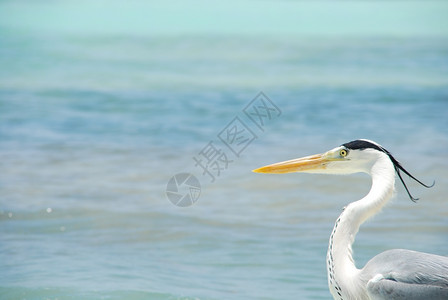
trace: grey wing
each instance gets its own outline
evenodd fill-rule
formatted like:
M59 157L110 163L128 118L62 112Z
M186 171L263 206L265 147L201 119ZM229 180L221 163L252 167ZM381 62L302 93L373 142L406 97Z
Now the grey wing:
M407 250L396 249L384 252L371 259L362 270L361 275L363 281L367 283L367 292L370 298L375 300L384 299L400 299L415 300L419 299L448 300L448 257Z
M420 300L448 300L448 288L444 288L439 286L435 286L418 284L412 284L400 282L389 279L381 279L378 281L370 281L367 286L367 293L372 300Z

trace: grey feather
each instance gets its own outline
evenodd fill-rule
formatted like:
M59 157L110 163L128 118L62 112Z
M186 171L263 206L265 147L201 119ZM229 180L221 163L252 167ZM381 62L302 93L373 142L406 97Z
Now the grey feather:
M367 282L367 291L371 299L408 299L410 300L415 299L448 300L448 257L401 249L396 249L383 252L371 259L361 271L361 278ZM377 279L370 280L372 277Z

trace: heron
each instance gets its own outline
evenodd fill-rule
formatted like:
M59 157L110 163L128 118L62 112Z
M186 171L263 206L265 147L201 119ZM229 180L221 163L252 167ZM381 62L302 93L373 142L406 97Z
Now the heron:
M418 201L411 194L402 177L402 172L420 184L428 188L434 185L426 185L411 174L384 147L373 141L365 139L359 139L341 145L324 153L276 163L253 170L258 173L272 173L277 174L297 172L329 174L348 174L364 172L370 175L372 179L371 189L365 197L346 206L336 221L329 240L326 263L329 289L334 299L339 300L366 300L393 299L419 300L426 299L435 300L448 299L448 257L409 250L399 249L388 250L377 255L367 262L363 268L358 269L354 263L352 246L361 225L368 219L379 212L394 194L395 174L397 174L412 201Z

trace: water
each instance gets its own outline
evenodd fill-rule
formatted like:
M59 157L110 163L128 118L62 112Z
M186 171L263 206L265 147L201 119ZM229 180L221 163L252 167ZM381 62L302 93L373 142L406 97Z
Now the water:
M397 183L397 196L377 217L362 226L354 247L358 267L380 252L392 248L403 248L448 255L448 173L448 39L428 36L307 37L211 34L178 36L167 34L143 36L117 35L101 32L71 32L62 26L61 32L50 32L45 21L40 33L4 28L0 37L0 248L0 299L329 299L325 262L327 243L333 224L344 205L363 196L369 190L369 178L362 175L342 177L296 174L282 176L253 174L250 170L269 163L321 152L356 138L372 138L391 151L415 176L428 183L436 181L435 188L426 189L408 180L412 194L422 199L416 204L410 202L402 186ZM196 174L202 185L201 195L196 205L179 209L166 198L165 189L169 178L180 171ZM218 135L237 115L258 136L237 158L220 142ZM212 182L192 160L211 140L234 161ZM281 109L282 114L260 130L244 115L243 109L261 90Z

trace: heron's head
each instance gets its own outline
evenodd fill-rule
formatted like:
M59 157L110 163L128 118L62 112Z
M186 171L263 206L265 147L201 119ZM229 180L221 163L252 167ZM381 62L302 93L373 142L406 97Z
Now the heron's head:
M401 176L400 170L425 187L432 187L424 184L413 176L406 170L402 166L392 155L390 152L378 144L369 140L361 139L349 142L323 153L290 160L272 164L253 170L253 172L260 173L271 173L278 174L298 172L309 173L334 174L349 174L362 172L369 173L373 165L379 160L390 160L390 161L412 200L418 200L411 196L408 189Z

